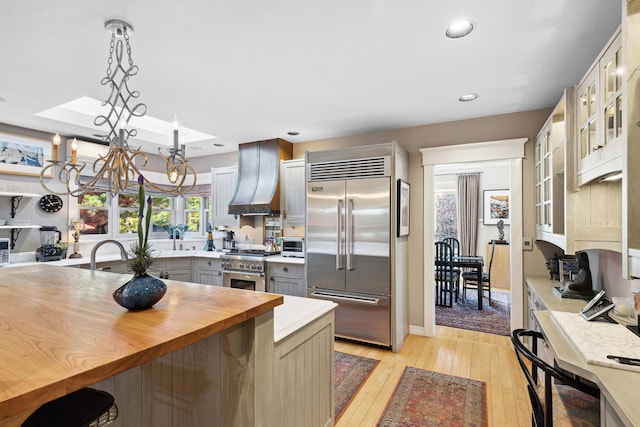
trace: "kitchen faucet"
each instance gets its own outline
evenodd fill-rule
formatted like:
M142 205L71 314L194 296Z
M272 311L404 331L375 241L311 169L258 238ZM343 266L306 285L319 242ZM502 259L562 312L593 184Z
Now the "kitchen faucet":
M172 233L173 237L173 246L172 250L175 251L176 251L176 242L177 238L176 237L176 231L179 235L180 234L180 230L177 228L175 228Z
M96 253L98 248L103 245L107 243L112 243L119 247L121 255L121 260L125 262L128 258L127 253L123 245L118 241L109 239L98 242L92 249L90 256L90 270L96 270Z

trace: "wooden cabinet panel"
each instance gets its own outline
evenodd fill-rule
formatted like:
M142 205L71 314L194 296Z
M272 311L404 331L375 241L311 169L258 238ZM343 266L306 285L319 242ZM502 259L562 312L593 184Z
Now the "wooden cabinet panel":
M510 245L495 245L495 250L493 262L491 270L491 285L493 288L506 289L510 289ZM492 245L487 245L486 254L486 259L487 264L490 259ZM488 268L488 265L484 268Z

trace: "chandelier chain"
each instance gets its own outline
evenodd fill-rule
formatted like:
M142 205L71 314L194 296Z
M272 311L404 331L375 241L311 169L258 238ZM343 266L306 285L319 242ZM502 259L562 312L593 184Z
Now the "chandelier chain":
M109 76L110 76L112 71L111 66L112 68L113 60L113 54L115 46L115 33L112 33L110 44L108 60L107 59L108 65L106 73L108 77Z

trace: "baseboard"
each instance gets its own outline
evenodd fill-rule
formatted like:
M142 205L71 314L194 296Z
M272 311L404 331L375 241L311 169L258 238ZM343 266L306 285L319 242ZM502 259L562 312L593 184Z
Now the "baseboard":
M424 326L411 325L410 324L409 329L410 334L424 336L426 336Z

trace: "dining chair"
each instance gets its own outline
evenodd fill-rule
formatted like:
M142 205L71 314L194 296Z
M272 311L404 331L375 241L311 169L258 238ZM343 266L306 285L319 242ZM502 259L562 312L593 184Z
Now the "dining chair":
M492 246L488 269L487 272L482 272L482 280L483 290L488 290L489 301L489 305L491 305L491 273L492 265L494 257L495 249L495 241L492 241ZM478 279L477 272L472 270L473 271L466 271L462 273L463 285L462 295L466 300L466 292L467 288L476 289L478 288Z
M452 306L454 292L457 302L458 298L458 292L457 285L459 282L459 275L454 271L453 256L453 251L451 247L447 242L435 242L435 255L434 276L436 288L436 305L448 306Z
M532 427L549 427L556 425L600 426L600 394L599 389L577 378L568 375L552 366L539 357L537 350L540 346L545 344L543 334L537 331L524 329L517 329L512 331L511 338L519 364L527 380L527 387L532 407ZM531 349L526 347L522 338L530 338Z
M461 255L460 247L460 243L458 239L454 237L450 237L442 239L442 241L447 243L451 246L454 258ZM461 268L454 266L453 270L457 275L456 289L459 289L459 280L462 273ZM457 297L456 300L457 302Z

